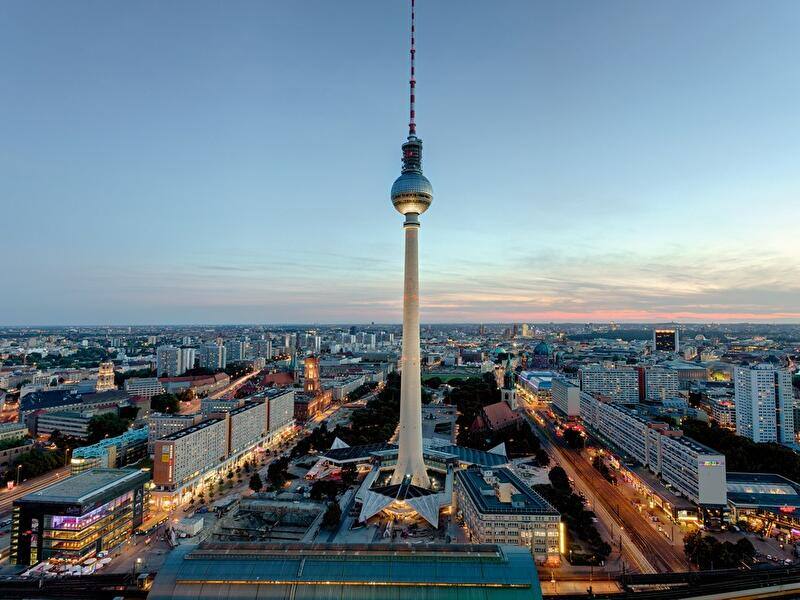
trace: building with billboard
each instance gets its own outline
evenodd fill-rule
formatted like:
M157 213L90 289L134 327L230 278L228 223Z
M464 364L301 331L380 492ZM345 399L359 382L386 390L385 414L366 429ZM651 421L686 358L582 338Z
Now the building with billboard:
M11 564L31 565L43 560L56 559L79 561L94 556L101 551L112 551L131 537L144 518L148 507L146 485L150 478L149 471L129 469L94 469L65 479L13 501L13 521L11 539Z

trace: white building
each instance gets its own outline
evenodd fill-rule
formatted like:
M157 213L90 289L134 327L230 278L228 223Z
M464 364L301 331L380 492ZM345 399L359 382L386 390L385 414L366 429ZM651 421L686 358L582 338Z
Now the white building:
M125 392L132 396L140 396L146 398L151 398L152 396L164 393L165 391L163 386L157 377L149 378L132 378L125 380L124 386Z
M659 400L664 400L676 396L679 390L679 380L677 371L669 369L654 367L647 367L640 370L640 378L644 378L640 383L640 389L644 394L640 399Z
M749 438L757 443L776 442L783 444L794 444L794 433L793 398L791 373L786 369L777 368L769 364L761 364L754 367L737 367L734 374L735 392L736 434Z
M520 545L529 548L537 563L559 563L562 546L563 529L559 512L507 468L483 469L472 467L457 472L455 482L455 501L458 509L462 514L470 539L473 543L504 544Z
M609 398L614 402L631 403L636 403L639 399L638 371L632 367L612 368L604 368L597 365L593 365L579 369L581 390L593 394L600 394Z
M584 392L581 396L581 417L586 427L625 458L631 459L646 467L685 497L701 506L717 507L727 504L725 459L724 455L685 436L679 431L669 429L665 423L652 421L632 410L614 403L603 401Z
M553 377L551 390L553 407L569 418L578 417L580 414L580 389L577 384L567 379L560 377Z

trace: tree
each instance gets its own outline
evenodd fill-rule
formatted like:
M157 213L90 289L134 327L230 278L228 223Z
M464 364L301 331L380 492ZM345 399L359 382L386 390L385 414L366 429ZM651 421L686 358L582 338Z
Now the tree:
M255 471L250 478L249 485L250 489L255 492L259 492L263 487L263 483L259 474Z
M537 463L540 467L546 467L550 462L549 456L545 450L539 449L535 454L535 459Z
M195 396L193 390L189 389L185 389L179 391L176 396L177 400L180 402L189 402L193 400Z
M311 499L319 501L326 497L330 500L333 500L339 492L339 486L336 482L329 480L318 480L311 486L310 495Z
M568 428L564 430L563 438L565 442L569 448L576 449L580 449L584 447L584 438L580 431L572 428Z
M268 479L273 488L279 488L283 486L287 480L289 460L288 457L281 457L272 462L268 467L267 476Z
M357 471L356 467L354 463L346 463L341 470L341 480L344 485L349 487L355 483L357 479Z
M341 509L337 502L331 502L328 506L322 520L321 526L326 529L332 529L338 526L341 520L342 514Z
M175 414L179 412L179 402L175 394L165 393L153 395L150 401L150 409L156 412Z
M91 418L88 425L87 436L87 440L90 445L103 439L113 437L120 435L128 430L130 422L112 413L104 413Z
M559 466L555 466L549 471L548 476L553 487L557 490L567 491L571 490L571 487L568 476L563 468Z

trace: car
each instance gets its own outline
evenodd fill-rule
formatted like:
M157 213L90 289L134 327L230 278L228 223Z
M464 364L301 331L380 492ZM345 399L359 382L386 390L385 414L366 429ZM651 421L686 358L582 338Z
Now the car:
M767 560L773 561L771 560L773 560L773 556L771 554L767 554L766 556Z

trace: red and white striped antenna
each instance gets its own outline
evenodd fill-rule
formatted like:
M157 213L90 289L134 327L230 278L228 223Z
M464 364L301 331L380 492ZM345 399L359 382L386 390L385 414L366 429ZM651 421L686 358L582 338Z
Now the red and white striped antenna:
M415 0L411 0L411 15L410 60L410 109L409 136L416 136L415 110L415 87L416 83L415 76Z

